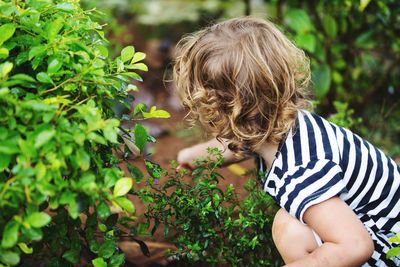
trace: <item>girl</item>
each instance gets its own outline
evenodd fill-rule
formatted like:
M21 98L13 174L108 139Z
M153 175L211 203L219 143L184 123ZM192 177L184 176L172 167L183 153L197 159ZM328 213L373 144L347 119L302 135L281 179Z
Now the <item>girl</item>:
M205 154L207 147L223 147L226 164L254 155L257 157L261 171L266 171L264 189L271 194L282 208L276 215L273 226L274 241L287 266L400 266L400 258L386 259L385 254L392 246L387 238L400 231L400 171L396 163L366 141L348 130L335 125L312 113L306 111L309 101L307 89L310 77L309 61L302 51L297 48L270 22L252 18L240 18L226 21L204 29L184 38L178 45L178 54L174 67L174 78L179 96L183 104L190 112L216 139L181 151L178 156L178 163L188 166L193 159Z

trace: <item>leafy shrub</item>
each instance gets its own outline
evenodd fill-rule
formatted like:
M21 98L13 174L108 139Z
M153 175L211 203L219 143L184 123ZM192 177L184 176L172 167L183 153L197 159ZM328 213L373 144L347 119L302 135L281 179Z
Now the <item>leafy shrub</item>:
M185 180L186 171L167 174L169 180L163 185L152 184L150 189L138 191L138 195L150 202L146 214L149 225L154 220L155 224L152 230L153 234L160 224L164 225L164 235L170 239L176 246L178 250L170 252L170 256L183 265L203 263L209 266L281 266L282 262L272 240L271 231L272 220L276 210L273 199L257 187L255 181L250 179L247 183L245 188L249 195L242 201L238 201L233 185L229 185L225 190L218 188L218 182L222 177L216 172L222 161L222 157L218 149L209 149L210 156L217 159L214 161L209 158L196 161L198 166L192 173L192 183Z
M400 7L396 1L389 0L369 1L349 1L345 0L331 1L311 1L285 0L283 1L265 1L270 15L274 21L284 28L297 45L306 51L311 60L312 78L316 96L320 103L319 110L324 115L331 113L337 108L335 101L339 101L348 105L349 109L354 109L355 115L363 118L363 126L355 129L373 143L383 147L392 154L398 154L400 150L398 145L400 129L397 123L400 115L397 109L400 83L399 79L400 69L398 63L400 59L400 39L396 37L399 30L399 21Z
M338 102L340 101L336 101L333 103L336 110L336 113L330 115L328 119L335 124L349 129L353 129L361 124L362 120L361 118L355 118L353 117L354 113L354 110L348 108L348 103Z
M31 0L27 1L0 1L0 210L0 266L11 266L20 263L31 265L40 261L50 266L68 266L92 260L93 266L119 266L125 261L116 244L119 235L123 233L121 226L134 220L135 207L126 196L132 186L132 179L126 177L118 167L119 160L113 152L119 150L128 151L122 144L120 124L112 109L115 103L129 104L129 91L137 89L130 82L130 78L142 80L135 70L147 70L146 66L140 62L145 54L135 51L133 47L126 47L115 60L110 59L101 25L90 19L96 10L83 11L76 1L51 1ZM137 123L135 144L130 141L130 148L142 149L148 137L145 129ZM134 114L139 117L167 116L154 108L149 111L141 104ZM120 216L114 212L122 212Z

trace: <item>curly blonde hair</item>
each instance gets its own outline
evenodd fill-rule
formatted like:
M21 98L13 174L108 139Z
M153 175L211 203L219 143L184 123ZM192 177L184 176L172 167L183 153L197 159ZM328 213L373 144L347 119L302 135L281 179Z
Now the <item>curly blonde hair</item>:
M229 148L239 154L244 151L255 151L263 142L279 143L293 125L299 108L306 108L310 106L308 86L310 78L310 71L309 60L302 50L298 49L273 23L264 20L248 17L232 19L210 26L183 38L177 45L177 54L174 65L173 78L175 82L178 94L184 106L188 108L193 121L199 120L204 127L218 139L223 138L230 140Z

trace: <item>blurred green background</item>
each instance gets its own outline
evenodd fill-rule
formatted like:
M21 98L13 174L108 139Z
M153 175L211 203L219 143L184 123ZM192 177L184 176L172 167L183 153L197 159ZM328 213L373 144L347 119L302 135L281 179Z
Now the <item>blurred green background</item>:
M150 71L145 78L145 87L151 90L164 90L162 79L169 69L169 63L173 56L173 48L176 43L185 33L189 33L213 22L229 18L248 15L269 19L278 25L300 48L304 49L311 60L313 87L318 113L343 126L350 128L398 160L400 156L400 46L400 2L395 0L315 0L311 1L291 0L194 0L190 1L176 0L84 0L82 4L88 8L95 7L105 13L99 17L109 25L109 36L113 42L114 50L119 51L120 47L133 43L138 50L147 52L147 61Z

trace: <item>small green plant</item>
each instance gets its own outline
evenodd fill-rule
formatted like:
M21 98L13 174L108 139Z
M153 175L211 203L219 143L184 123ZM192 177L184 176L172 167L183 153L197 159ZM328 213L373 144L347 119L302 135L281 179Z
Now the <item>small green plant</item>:
M400 246L396 246L392 248L387 252L386 257L389 259L395 257L399 257L400 255ZM390 242L398 244L400 243L400 233L397 233L397 234L389 239Z
M336 113L331 115L328 119L335 124L349 129L353 129L358 126L362 123L362 119L360 118L354 118L354 111L353 109L349 109L348 104L349 103L344 103L339 101L335 101L333 104L336 110Z
M155 224L151 231L153 234L161 224L164 228L164 235L176 245L177 250L170 251L169 255L183 265L202 263L212 266L281 266L282 262L275 248L271 235L271 227L276 208L271 197L257 187L256 182L250 178L246 185L247 197L242 201L238 200L234 187L230 184L224 191L218 187L220 176L217 171L221 164L223 159L218 149L209 149L209 157L196 162L197 167L191 174L191 178L187 177L188 172L184 170L167 174L168 180L164 185L151 184L150 188L137 192L143 198L149 200L148 209L145 214L149 224L154 220Z
M77 1L50 1L32 0L28 1L0 1L0 231L0 266L13 266L19 264L33 266L40 262L50 266L66 266L92 264L97 267L123 265L124 257L116 243L119 237L124 234L122 227L135 220L135 208L127 195L133 187L132 179L125 176L118 166L120 162L114 152L120 150L125 153L142 150L149 137L145 128L138 123L132 130L135 140L122 135L123 130L112 108L118 103L129 106L129 91L137 89L130 83L131 79L141 80L136 70L146 71L147 67L140 61L146 56L130 46L125 48L115 60L108 56L107 42L101 27L92 17L96 10L83 11ZM134 118L167 117L167 113L153 108L149 110L142 104L135 111ZM143 242L131 237L139 243L146 253L146 247ZM134 166L130 166L137 176L141 175ZM124 114L123 119L134 119Z

